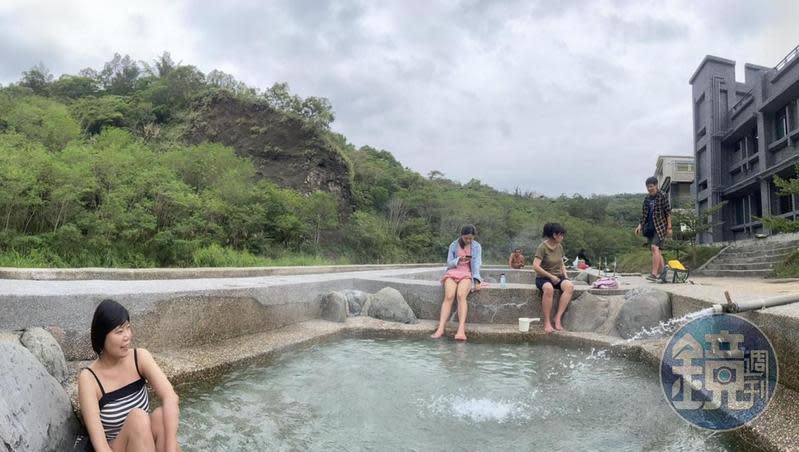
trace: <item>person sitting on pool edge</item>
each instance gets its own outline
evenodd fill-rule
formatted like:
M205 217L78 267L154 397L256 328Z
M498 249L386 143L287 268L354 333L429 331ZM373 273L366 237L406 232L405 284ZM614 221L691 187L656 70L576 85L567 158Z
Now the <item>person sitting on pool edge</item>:
M536 250L533 265L536 274L535 285L542 293L542 310L545 332L549 333L555 330L561 331L563 328L561 323L562 317L572 297L574 286L572 282L568 280L563 258L564 252L562 242L566 234L565 228L557 223L548 223L544 226L542 235L545 239ZM561 290L558 308L554 321L554 330L550 320L555 289Z
M93 447L95 451L131 452L135 451L170 452L178 451L177 434L179 419L179 400L171 384L149 352L142 348L132 348L132 332L128 310L113 300L105 299L96 307L91 326L91 344L98 358L80 372L78 380L80 410ZM146 383L150 384L161 402L161 406L148 415L149 399Z
M454 339L466 341L465 326L468 308L467 296L470 291L479 291L481 286L480 268L481 264L481 246L475 239L477 231L473 225L465 225L461 230L460 237L451 243L448 250L447 265L448 269L441 279L441 283L444 287L444 299L441 306L439 325L431 337L435 339L440 338L445 332L446 324L449 319L453 303L457 296L458 327Z

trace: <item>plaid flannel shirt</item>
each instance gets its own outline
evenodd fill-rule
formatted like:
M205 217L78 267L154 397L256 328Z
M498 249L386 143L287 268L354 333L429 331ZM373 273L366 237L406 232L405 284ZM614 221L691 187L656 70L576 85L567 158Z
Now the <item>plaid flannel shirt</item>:
M658 190L655 196L655 203L653 215L653 220L657 236L661 239L665 239L667 230L667 220L670 215L671 209L668 199L662 191ZM642 207L642 212L640 224L643 229L646 225L647 217L647 195L644 199Z

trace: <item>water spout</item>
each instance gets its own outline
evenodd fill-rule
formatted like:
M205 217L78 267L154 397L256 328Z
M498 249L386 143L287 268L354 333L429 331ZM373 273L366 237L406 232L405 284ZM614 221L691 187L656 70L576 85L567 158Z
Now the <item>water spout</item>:
M760 299L734 302L727 291L724 292L725 296L727 300L727 304L723 305L715 305L713 309L720 309L727 313L738 313L778 306L799 302L799 294L791 294L779 296L767 299Z

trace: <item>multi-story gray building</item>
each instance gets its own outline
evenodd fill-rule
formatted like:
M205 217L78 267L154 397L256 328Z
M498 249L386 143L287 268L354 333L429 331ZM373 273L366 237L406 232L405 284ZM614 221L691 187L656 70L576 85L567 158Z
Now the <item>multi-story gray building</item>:
M799 213L799 200L794 196L779 196L772 179L776 175L785 178L795 177L794 167L799 161L799 46L773 68L745 63L744 83L735 81L735 61L707 55L690 78L693 96L693 126L695 162L695 198L699 215L721 202L728 202L713 218L715 226L699 240L704 243L735 240L766 231L756 217L779 216L795 219Z
M663 192L667 193L671 208L685 208L692 200L692 186L695 171L694 166L694 157L687 155L660 155L657 160L655 173L654 175L658 180L658 184Z

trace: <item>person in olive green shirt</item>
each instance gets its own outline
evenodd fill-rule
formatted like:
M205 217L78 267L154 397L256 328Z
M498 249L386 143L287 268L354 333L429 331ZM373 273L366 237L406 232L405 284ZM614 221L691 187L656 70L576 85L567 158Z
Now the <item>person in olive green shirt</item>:
M564 253L562 243L566 233L565 228L557 223L547 223L543 229L543 235L545 239L536 250L533 265L536 275L535 285L542 293L542 306L545 332L549 333L555 330L562 331L563 329L561 322L563 316L573 294L574 286L572 282L568 280L565 265L563 259ZM561 293L554 321L554 329L550 320L555 289L559 289Z

